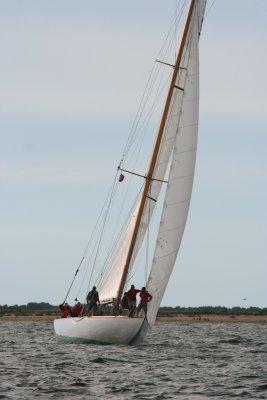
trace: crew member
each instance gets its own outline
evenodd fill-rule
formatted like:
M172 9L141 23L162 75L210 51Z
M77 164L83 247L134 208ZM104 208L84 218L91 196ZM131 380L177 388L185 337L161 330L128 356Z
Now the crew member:
M145 287L142 287L141 291L140 292L140 302L137 309L137 317L139 313L143 308L146 318L147 312L147 303L151 301L152 297L152 295L147 291Z
M84 310L80 302L77 302L74 306L73 308L74 316L77 317L81 315L82 313L83 315Z
M72 310L70 306L65 302L64 304L60 304L59 307L62 313L62 318L66 318L73 315L70 314L72 314Z
M129 305L128 303L127 292L125 292L121 300L121 310L123 315L127 315L128 313Z
M134 285L131 285L131 289L126 293L128 301L129 315L129 317L133 317L135 312L136 306L136 295L141 291L137 289L136 290Z
M88 311L91 311L92 309L92 315L95 315L97 311L97 304L99 304L99 295L97 291L95 286L93 286L92 290L88 293L87 298L87 304L89 304L88 309Z

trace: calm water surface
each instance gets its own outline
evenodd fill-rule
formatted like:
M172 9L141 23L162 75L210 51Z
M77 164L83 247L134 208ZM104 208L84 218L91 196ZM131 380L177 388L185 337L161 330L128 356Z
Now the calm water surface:
M144 344L138 347L60 344L54 336L52 323L1 323L0 374L0 399L12 400L53 399L73 400L98 399L193 399L267 399L267 326L256 324L187 324L176 324L156 325Z

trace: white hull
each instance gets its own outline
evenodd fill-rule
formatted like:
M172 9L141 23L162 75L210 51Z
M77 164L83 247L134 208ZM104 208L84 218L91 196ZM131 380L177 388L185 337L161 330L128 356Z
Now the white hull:
M131 318L123 316L113 317L115 316L92 316L94 317L72 318L62 318L54 320L54 326L55 332L59 339L70 342L82 342L108 344L129 344L135 337L138 333L144 320L143 318Z

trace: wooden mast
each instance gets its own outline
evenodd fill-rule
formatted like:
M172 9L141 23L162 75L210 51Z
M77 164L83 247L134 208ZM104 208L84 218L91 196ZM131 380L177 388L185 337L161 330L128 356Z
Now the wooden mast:
M126 281L137 238L138 233L146 202L146 201L152 181L157 159L159 152L162 139L170 106L174 88L181 61L184 48L193 12L196 0L191 0L191 2L182 38L171 81L165 104L159 129L152 156L150 163L149 169L146 177L146 181L141 199L140 205L136 219L135 225L126 260L121 280L117 294L116 309L118 307Z

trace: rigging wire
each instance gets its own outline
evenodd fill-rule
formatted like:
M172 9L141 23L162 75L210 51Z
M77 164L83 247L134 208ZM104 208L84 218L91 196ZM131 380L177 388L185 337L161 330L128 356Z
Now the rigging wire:
M139 267L138 267L144 258L146 261L146 256L147 246L148 245L147 240L148 231L147 230L146 237L146 241L143 241L143 247L141 244L142 239L142 235L140 234L138 235L137 240L136 249L134 253L133 259L136 261L132 263L132 264L129 270L129 275L131 272L131 277L127 278L126 284L131 280L136 273ZM148 228L149 228L152 222L153 216L152 217L148 223ZM146 264L145 260L145 275L147 274ZM147 279L145 276L144 287ZM140 250L137 249L141 248L140 249ZM145 223L144 221L142 222Z
M113 189L115 184L118 180L118 171L117 169L116 175L114 179L111 187L107 197L102 208L100 217L98 218L97 223L93 232L91 236L91 242L93 242L94 242L94 245L92 249L91 254L88 261L87 262L87 267L85 272L84 273L83 278L81 284L79 288L79 293L80 291L84 281L87 274L93 258L93 256L96 252L97 244L100 239L100 235L101 229L103 225L105 216L104 212L106 209L107 205L111 200L111 196L113 199L117 190L117 185L113 191ZM94 241L93 241L93 237L94 237Z
M155 61L149 77L148 82L140 102L139 107L123 152L119 166L119 168L136 141L135 152L137 152L136 159L134 165L136 166L146 131L153 111L160 95L165 88L166 82L164 84L162 88L161 88L163 76L163 72L161 72L161 78L156 91L157 95L145 118L141 121L141 117L144 113L145 108L147 104L148 99L151 95L157 79L162 69ZM97 230L99 230L98 243L96 242L91 258L95 254L93 265L91 272L88 286L90 285L96 264L102 244L106 225L113 198L115 193L115 184L119 169L118 169L114 180L108 195L105 201L99 216L86 247L71 284L64 301L66 301L75 279L83 262L91 244L93 236L95 236ZM180 21L185 7L186 0L183 3L180 13L176 13L166 38L158 54L158 57L163 57L163 60L169 54L171 45L166 45L167 41L174 41L177 33L177 25ZM118 235L117 239L111 248L106 258L106 260L110 259L117 245L120 236ZM101 278L107 267L107 261L104 263L105 267L101 274ZM99 224L101 220L102 228L99 228ZM140 133L143 128L142 137ZM151 211L149 206L149 216ZM139 141L136 140L139 135ZM88 272L89 264L86 272Z
M117 171L110 190L109 189L108 195L107 195L105 200L98 218L93 229L93 230L87 243L81 259L79 264L77 268L72 281L66 295L64 300L63 303L65 303L67 299L71 289L74 283L76 277L79 271L81 266L83 263L87 252L97 229L98 224L102 217L102 215L106 206L106 204L112 192L112 188L114 187L114 182L116 182L118 173L118 171ZM79 291L80 293L81 285L80 287ZM76 298L78 297L77 295Z
M154 100L154 104L153 104L149 113L146 118L147 118L147 124L148 124L150 116L150 114L152 114L153 109L157 100ZM148 220L149 221L150 217L151 212L150 205L149 203L148 216ZM165 56L169 50L170 46L168 46L165 52ZM146 265L148 265L148 252L147 254L147 258ZM158 92L159 94L159 88L161 84L161 82L158 87L157 93ZM144 121L141 123L144 124L146 123L146 119L145 118ZM173 35L174 39L175 39L176 30ZM149 239L149 232L147 233L148 237L148 241ZM149 222L147 225L149 230ZM136 249L138 249L138 246L136 246ZM140 121L139 119L138 123ZM140 131L140 126L139 129ZM147 270L147 266L146 269ZM147 271L146 272L147 275ZM185 3L184 4L185 6ZM141 126L142 128L142 125ZM134 257L133 258L134 260Z
M147 275L149 259L149 245L150 227L150 221L148 224L147 232L147 236L146 255L146 260L145 279L145 283L147 280ZM178 91L176 95L175 93L174 96L175 96L170 109L170 114L174 116L175 115L173 112L175 106L175 102L176 102L175 98L178 94ZM151 208L151 204L149 201L148 208L148 221L150 220ZM186 58L187 51L186 50L183 56L182 61ZM159 155L162 153L163 149L163 144L160 149L160 151ZM185 80L187 75L187 70L184 78ZM168 124L166 127L166 131L168 131ZM183 97L183 95L185 94L181 93L181 97ZM170 125L170 120L169 123Z
M136 204L144 185L145 184L143 184L139 191L133 204L131 209L130 210L120 231L118 234L116 239L112 245L108 253L102 269L97 279L97 280L101 280L106 271L107 268L112 258L120 240L124 231L125 231L127 224L128 221L133 212L136 207Z
M146 286L146 284L148 276L147 277L148 273L149 255L149 251L150 235L150 228L151 216L150 218L151 210L151 201L149 201L148 208L148 221L149 221L147 229L147 237L146 254L145 272L145 285L143 286ZM151 194L151 188L149 194L150 196Z
M159 84L158 83L157 95L155 100L146 116L143 121L141 125L140 124L140 118L137 120L135 128L137 128L138 123L139 125L139 132L143 126L144 128L143 135L141 136L139 140L139 144L136 145L136 148L138 147L138 150L136 149L138 155L139 153L140 155L140 149L141 149L144 138L148 124L154 108L163 90L166 86L166 82L170 80L168 78L162 88L161 90L162 83L161 82L162 78L161 77ZM122 164L123 158L126 154L126 150L128 146L128 152L133 143L134 138L130 136L126 145L125 149L120 165ZM147 85L147 96L148 98L150 94L153 86L158 74L158 71L156 75L152 80L151 85L152 86ZM164 56L166 56L170 48L170 44L165 51ZM127 191L124 199L123 204L124 205L125 204L125 200L127 193ZM175 21L177 26L177 16L175 16ZM173 38L175 38L176 32L173 33ZM138 160L138 158L136 158L135 165L137 164ZM164 46L162 46L161 52L163 52L163 50ZM116 241L113 247L113 249L116 245ZM181 14L180 13L179 18L181 18ZM143 110L142 108L141 112L141 114ZM109 255L107 259L110 258ZM101 275L101 277L103 273L102 271ZM170 33L167 35L170 36ZM159 72L160 68L158 68ZM162 76L163 78L163 74L162 72ZM184 4L185 6L185 1ZM145 97L144 95L143 98Z
M103 223L101 231L100 238L97 249L90 277L88 287L89 288L92 278L98 255L101 247L103 237L105 230L107 220L113 197L114 193L114 190L117 179L114 179L113 183L113 187L112 187L110 199L108 204L107 209L105 214ZM118 170L116 175L117 177L118 172Z
M213 1L209 8L205 13L204 19L208 18L207 17L207 16L212 8L216 0L213 0Z
M128 153L135 139L135 134L140 121L141 116L143 112L148 99L151 92L151 88L153 87L159 69L157 64L158 63L154 62L150 75L139 105L132 127L123 152L120 164L121 165ZM158 53L157 58L161 57L161 53L164 59L165 58L169 50L170 45L166 47L166 43L169 41L171 43L175 37L176 33L176 28L180 21L186 5L186 0L185 0L181 8L180 12L176 15L176 13L169 29L169 31ZM172 34L172 40L169 39L173 30L175 31ZM155 77L152 76L155 72ZM166 48L164 52L165 46Z
M186 60L186 58L188 50L188 43L190 43L191 39L189 39L187 45L187 47L185 47L185 50L181 59L181 66L186 61L186 67L187 65L189 60L188 59ZM175 92L173 99L172 104L169 111L170 115L176 116L175 115L173 112L175 105L176 99L178 95L178 91L176 94ZM161 154L163 150L164 138L163 138L160 150L159 151L159 159ZM171 122L169 119L168 123L165 128L165 131L167 131ZM184 92L182 92L181 97L181 102L184 95ZM191 31L189 35L190 38L192 35L192 28L191 26ZM187 68L186 70L186 73L184 79L186 81L187 72ZM177 78L179 79L179 75ZM180 119L180 115L179 113L179 117ZM185 6L185 2L184 5L182 6ZM156 169L155 170L156 172Z

